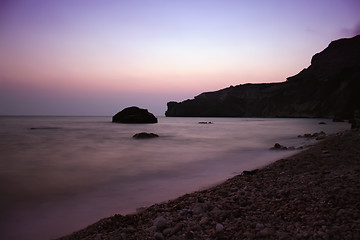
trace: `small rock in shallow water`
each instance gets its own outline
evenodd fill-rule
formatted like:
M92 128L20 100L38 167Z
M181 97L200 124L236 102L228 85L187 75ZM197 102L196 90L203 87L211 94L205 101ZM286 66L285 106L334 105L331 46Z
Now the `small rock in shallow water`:
M274 150L287 150L288 148L278 143L275 143L273 147L269 149Z
M140 132L142 133L138 133L134 135L133 134L133 138L138 139L144 139L153 138L160 137L156 134L152 133Z

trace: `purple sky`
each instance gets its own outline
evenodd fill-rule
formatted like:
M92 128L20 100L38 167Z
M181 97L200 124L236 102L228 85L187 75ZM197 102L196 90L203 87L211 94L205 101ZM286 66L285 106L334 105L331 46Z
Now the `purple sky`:
M244 83L279 82L309 66L312 55L324 49L333 40L360 34L360 0L279 1L197 0L141 0L122 1L118 0L6 0L0 2L0 115L112 115L125 107L135 105L148 109L157 115L163 115L168 101L179 101L191 98L198 94Z

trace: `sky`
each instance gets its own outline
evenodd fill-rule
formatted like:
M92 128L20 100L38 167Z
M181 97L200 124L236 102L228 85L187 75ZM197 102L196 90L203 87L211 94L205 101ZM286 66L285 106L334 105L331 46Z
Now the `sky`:
M309 66L312 55L325 49L332 40L360 35L360 0L301 0L297 1L279 0L10 0L1 0L0 5L0 115L66 115L111 116L128 106L138 106L146 109L158 116L163 116L168 102L190 99L201 93L246 83L282 82Z

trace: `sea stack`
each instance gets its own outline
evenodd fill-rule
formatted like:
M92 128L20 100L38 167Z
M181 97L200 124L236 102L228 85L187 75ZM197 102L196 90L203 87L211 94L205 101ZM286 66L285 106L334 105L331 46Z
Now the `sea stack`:
M112 121L112 122L121 123L157 123L158 121L156 117L146 109L142 109L138 107L134 106L133 107L129 107L124 109L113 116Z

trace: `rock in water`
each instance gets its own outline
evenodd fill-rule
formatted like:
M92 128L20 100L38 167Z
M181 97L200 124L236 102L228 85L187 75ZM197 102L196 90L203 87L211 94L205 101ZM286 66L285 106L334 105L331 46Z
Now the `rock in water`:
M129 107L124 109L113 116L112 121L112 122L121 123L157 123L158 121L156 117L146 109L142 109L138 107L134 106L133 107Z
M159 137L157 134L152 133L140 132L142 133L138 133L133 136L133 138L140 139L154 138Z
M278 143L275 143L273 147L269 149L274 150L287 150L288 148Z

